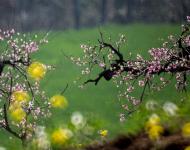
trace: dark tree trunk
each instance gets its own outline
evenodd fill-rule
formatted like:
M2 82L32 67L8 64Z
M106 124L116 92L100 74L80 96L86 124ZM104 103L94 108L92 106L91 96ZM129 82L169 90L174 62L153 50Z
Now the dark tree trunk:
M127 12L126 17L126 23L129 23L133 21L133 11L135 10L132 10L136 7L134 6L135 4L135 0L126 0L126 7L127 9L126 14Z
M107 0L102 0L101 4L102 2L101 7L101 24L104 24L106 22L107 14L106 16L107 8Z
M73 15L74 13L74 15L75 29L79 29L80 27L80 0L73 0L74 11Z

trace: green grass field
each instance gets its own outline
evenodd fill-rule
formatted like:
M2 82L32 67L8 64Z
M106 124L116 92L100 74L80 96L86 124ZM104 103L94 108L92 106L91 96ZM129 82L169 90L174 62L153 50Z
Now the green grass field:
M62 52L69 55L79 56L81 53L80 44L91 44L96 43L99 36L99 30L101 30L106 38L111 37L113 41L117 39L120 33L127 35L127 43L125 47L123 47L123 52L126 56L130 52L134 53L139 53L146 56L147 50L153 47L159 47L162 42L161 38L166 39L169 34L180 34L180 26L176 25L154 25L134 24L126 26L118 25L108 25L100 28L84 29L77 31L70 30L62 32L63 31L50 32L48 44L41 47L39 53L34 54L33 58L44 63L56 66L56 69L48 73L41 83L41 87L46 91L49 97L53 96L54 94L59 93L65 88L66 84L70 84L65 94L65 95L69 102L69 107L65 110L55 110L52 117L41 123L48 127L49 132L53 128L58 127L68 122L71 114L75 111L81 111L86 117L90 117L92 120L95 119L101 124L101 128L109 130L109 138L113 138L119 134L123 134L129 132L133 133L139 130L143 124L142 120L146 119L142 111L134 113L125 123L119 123L119 113L123 111L120 107L117 97L117 92L118 90L111 82L101 81L98 86L94 86L94 84L89 84L82 90L78 88L78 84L74 84L73 82L79 76L80 72L79 68L73 64L64 56ZM175 92L175 87L169 86L159 93L146 93L144 102L149 99L154 99L161 102L168 101L179 101L181 95ZM18 141L3 131L0 131L0 146L4 146L8 149L20 149L21 145Z

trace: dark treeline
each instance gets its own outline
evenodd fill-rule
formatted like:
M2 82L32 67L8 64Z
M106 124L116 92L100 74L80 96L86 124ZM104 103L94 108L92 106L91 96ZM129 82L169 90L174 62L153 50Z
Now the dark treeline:
M78 29L84 27L91 27L110 22L115 23L121 23L123 24L135 22L156 23L161 23L165 22L170 23L180 23L184 21L186 16L190 14L190 9L187 8L190 6L190 0L0 0L0 28L14 28L25 31L45 29L47 30L52 29L61 29L74 28Z

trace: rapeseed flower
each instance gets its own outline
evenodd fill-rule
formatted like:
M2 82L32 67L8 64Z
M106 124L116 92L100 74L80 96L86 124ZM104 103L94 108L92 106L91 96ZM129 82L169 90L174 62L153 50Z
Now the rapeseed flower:
M151 127L155 125L161 124L160 123L160 117L156 114L152 114L146 123L145 128L147 130Z
M183 150L190 150L190 146L188 146Z
M148 135L151 140L158 140L163 133L164 132L164 128L160 125L153 125L148 131Z
M29 76L34 79L36 80L40 80L41 79L45 76L46 72L46 66L43 64L39 62L34 62L30 64L27 70Z
M20 102L18 103L27 102L30 100L30 96L29 96L28 92L20 90L21 91L14 91L11 96L12 100L15 102Z
M11 119L17 122L21 122L26 116L26 112L20 107L19 109L19 107L15 109L10 111L10 115Z
M56 130L52 133L51 138L53 144L56 145L61 146L59 145L64 145L72 136L72 132L70 130L66 129L65 129L60 128Z
M52 107L59 108L66 108L68 105L68 103L65 97L61 95L54 95L54 96L50 98L50 102Z
M100 130L99 134L103 137L106 137L108 134L108 130Z
M185 124L184 125L182 128L182 135L185 137L190 137L190 122L189 122Z
M151 140L158 140L163 133L164 132L164 128L160 125L160 117L158 115L154 114L153 115L152 114L148 120L145 125L145 129L148 135Z

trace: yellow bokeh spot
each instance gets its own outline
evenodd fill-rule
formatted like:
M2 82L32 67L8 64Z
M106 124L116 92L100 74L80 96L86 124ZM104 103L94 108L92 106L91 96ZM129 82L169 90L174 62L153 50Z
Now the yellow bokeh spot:
M39 62L34 62L31 64L30 65L27 70L28 73L30 77L36 80L40 80L41 79L45 76L46 70L46 66L43 64Z
M185 137L190 137L190 122L189 122L185 124L184 125L182 128L182 135Z
M16 101L14 101L14 103L13 101L9 107L9 111L12 112L17 109L23 108L22 107L22 106L20 102Z
M106 137L108 134L108 130L100 130L100 134L102 137Z
M151 116L150 116L149 120L146 122L145 127L146 130L150 130L148 129L155 125L159 125L160 123L160 117L158 115L154 114Z
M17 107L19 108L13 109L15 110L10 110L10 115L11 119L17 122L19 122L23 120L26 116L26 115L25 111L21 108Z
M68 105L68 103L65 97L61 95L56 95L50 98L50 102L52 106L52 107L61 108L66 108Z
M151 127L148 131L149 138L152 140L158 140L163 133L164 132L164 128L160 125L155 125L151 126Z
M148 120L145 125L145 129L148 135L151 140L158 140L163 133L164 133L164 129L160 124L160 117L158 115L154 114L152 114Z
M14 91L11 96L13 101L18 102L26 102L30 100L30 98L29 94L25 91Z
M183 150L190 150L190 146L188 146Z
M63 145L68 141L70 137L68 135L66 130L61 128L56 130L52 133L51 137L52 143L55 145L59 145L57 146L62 145Z

